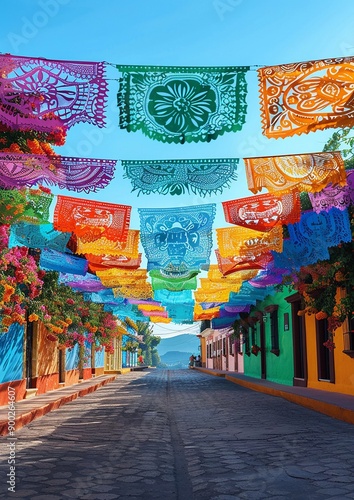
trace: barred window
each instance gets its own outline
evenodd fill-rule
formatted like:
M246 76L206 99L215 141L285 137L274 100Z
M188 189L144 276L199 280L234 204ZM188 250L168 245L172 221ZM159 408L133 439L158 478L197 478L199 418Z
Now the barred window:
M270 313L271 331L271 349L275 351L279 351L279 338L278 317L278 310L276 309Z

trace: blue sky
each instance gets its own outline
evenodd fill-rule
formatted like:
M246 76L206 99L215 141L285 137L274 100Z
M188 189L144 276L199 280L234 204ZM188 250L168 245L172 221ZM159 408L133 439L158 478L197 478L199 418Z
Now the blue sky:
M99 0L14 0L3 2L0 30L0 52L54 59L90 61L104 61L119 64L186 66L220 66L267 65L354 55L354 2L350 0L293 1L273 0ZM317 132L285 139L266 139L261 132L257 75L255 70L247 74L248 89L246 122L241 132L227 133L210 143L188 144L164 144L145 137L141 132L129 133L118 128L118 113L116 101L118 70L108 65L106 76L110 79L106 129L100 129L84 124L77 124L69 130L66 145L57 149L57 153L68 156L119 159L171 159L263 156L321 151L332 131ZM80 194L79 197L132 205L131 229L139 229L138 208L157 207L173 207L212 203L217 203L216 227L228 226L224 219L221 202L251 195L247 187L243 163L241 159L237 180L220 195L203 198L195 195L187 196L140 195L132 194L130 181L122 178L122 170L118 164L115 178L107 188L91 195ZM54 193L72 196L77 194L52 189Z

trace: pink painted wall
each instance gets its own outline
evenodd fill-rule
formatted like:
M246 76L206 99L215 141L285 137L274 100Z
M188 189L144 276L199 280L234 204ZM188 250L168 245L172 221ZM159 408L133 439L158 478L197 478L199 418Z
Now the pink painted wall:
M233 345L233 356L231 353L229 340L230 332L229 328L224 328L226 329L211 330L212 333L206 338L206 342L207 352L211 350L207 348L214 343L214 348L211 349L213 353L215 350L215 356L211 358L207 357L206 360L206 367L208 368L226 371L243 373L244 367L243 356L239 353L235 353L235 345Z

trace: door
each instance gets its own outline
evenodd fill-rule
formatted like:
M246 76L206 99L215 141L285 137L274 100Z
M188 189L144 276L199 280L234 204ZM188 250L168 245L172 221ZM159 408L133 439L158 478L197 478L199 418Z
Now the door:
M296 293L286 298L286 301L291 304L291 321L293 345L293 359L294 367L293 386L299 386L306 387L308 377L307 372L306 332L304 316L299 316L298 313L302 308L301 298L300 294ZM287 322L286 328L289 329L289 325Z
M301 307L301 301L292 302L292 315L293 337L293 350L294 370L293 385L307 387L307 366L306 343L306 334L304 317L297 314Z
M229 343L228 338L223 337L223 347L226 364L226 371L229 371Z
M59 349L58 352L58 357L59 379L59 383L64 383L65 381L65 349Z
M33 366L33 339L34 335L33 326L33 322L28 322L27 320L26 327L26 333L25 356L25 369L26 387L27 389L32 388Z
M261 363L261 377L262 379L266 379L266 354L265 333L265 326L262 320L260 323L260 333Z
M239 345L240 340L234 339L233 342L233 346L232 350L234 358L234 371L237 372L238 372L238 357Z
M327 318L322 320L316 320L317 351L318 379L332 383L336 382L335 381L334 366L334 356L333 351L329 349L323 345L329 338L328 325Z

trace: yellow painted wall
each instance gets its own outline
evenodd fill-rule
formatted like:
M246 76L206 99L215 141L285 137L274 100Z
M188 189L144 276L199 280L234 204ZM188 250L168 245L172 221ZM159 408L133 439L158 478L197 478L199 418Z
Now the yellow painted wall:
M342 352L344 349L344 343L343 332L347 331L347 325L344 323L341 327L336 330L334 338L335 347L334 352L334 364L335 382L333 383L318 380L317 354L316 335L316 321L314 315L309 316L305 315L306 333L307 356L308 366L308 387L310 388L352 395L354 395L354 359Z

